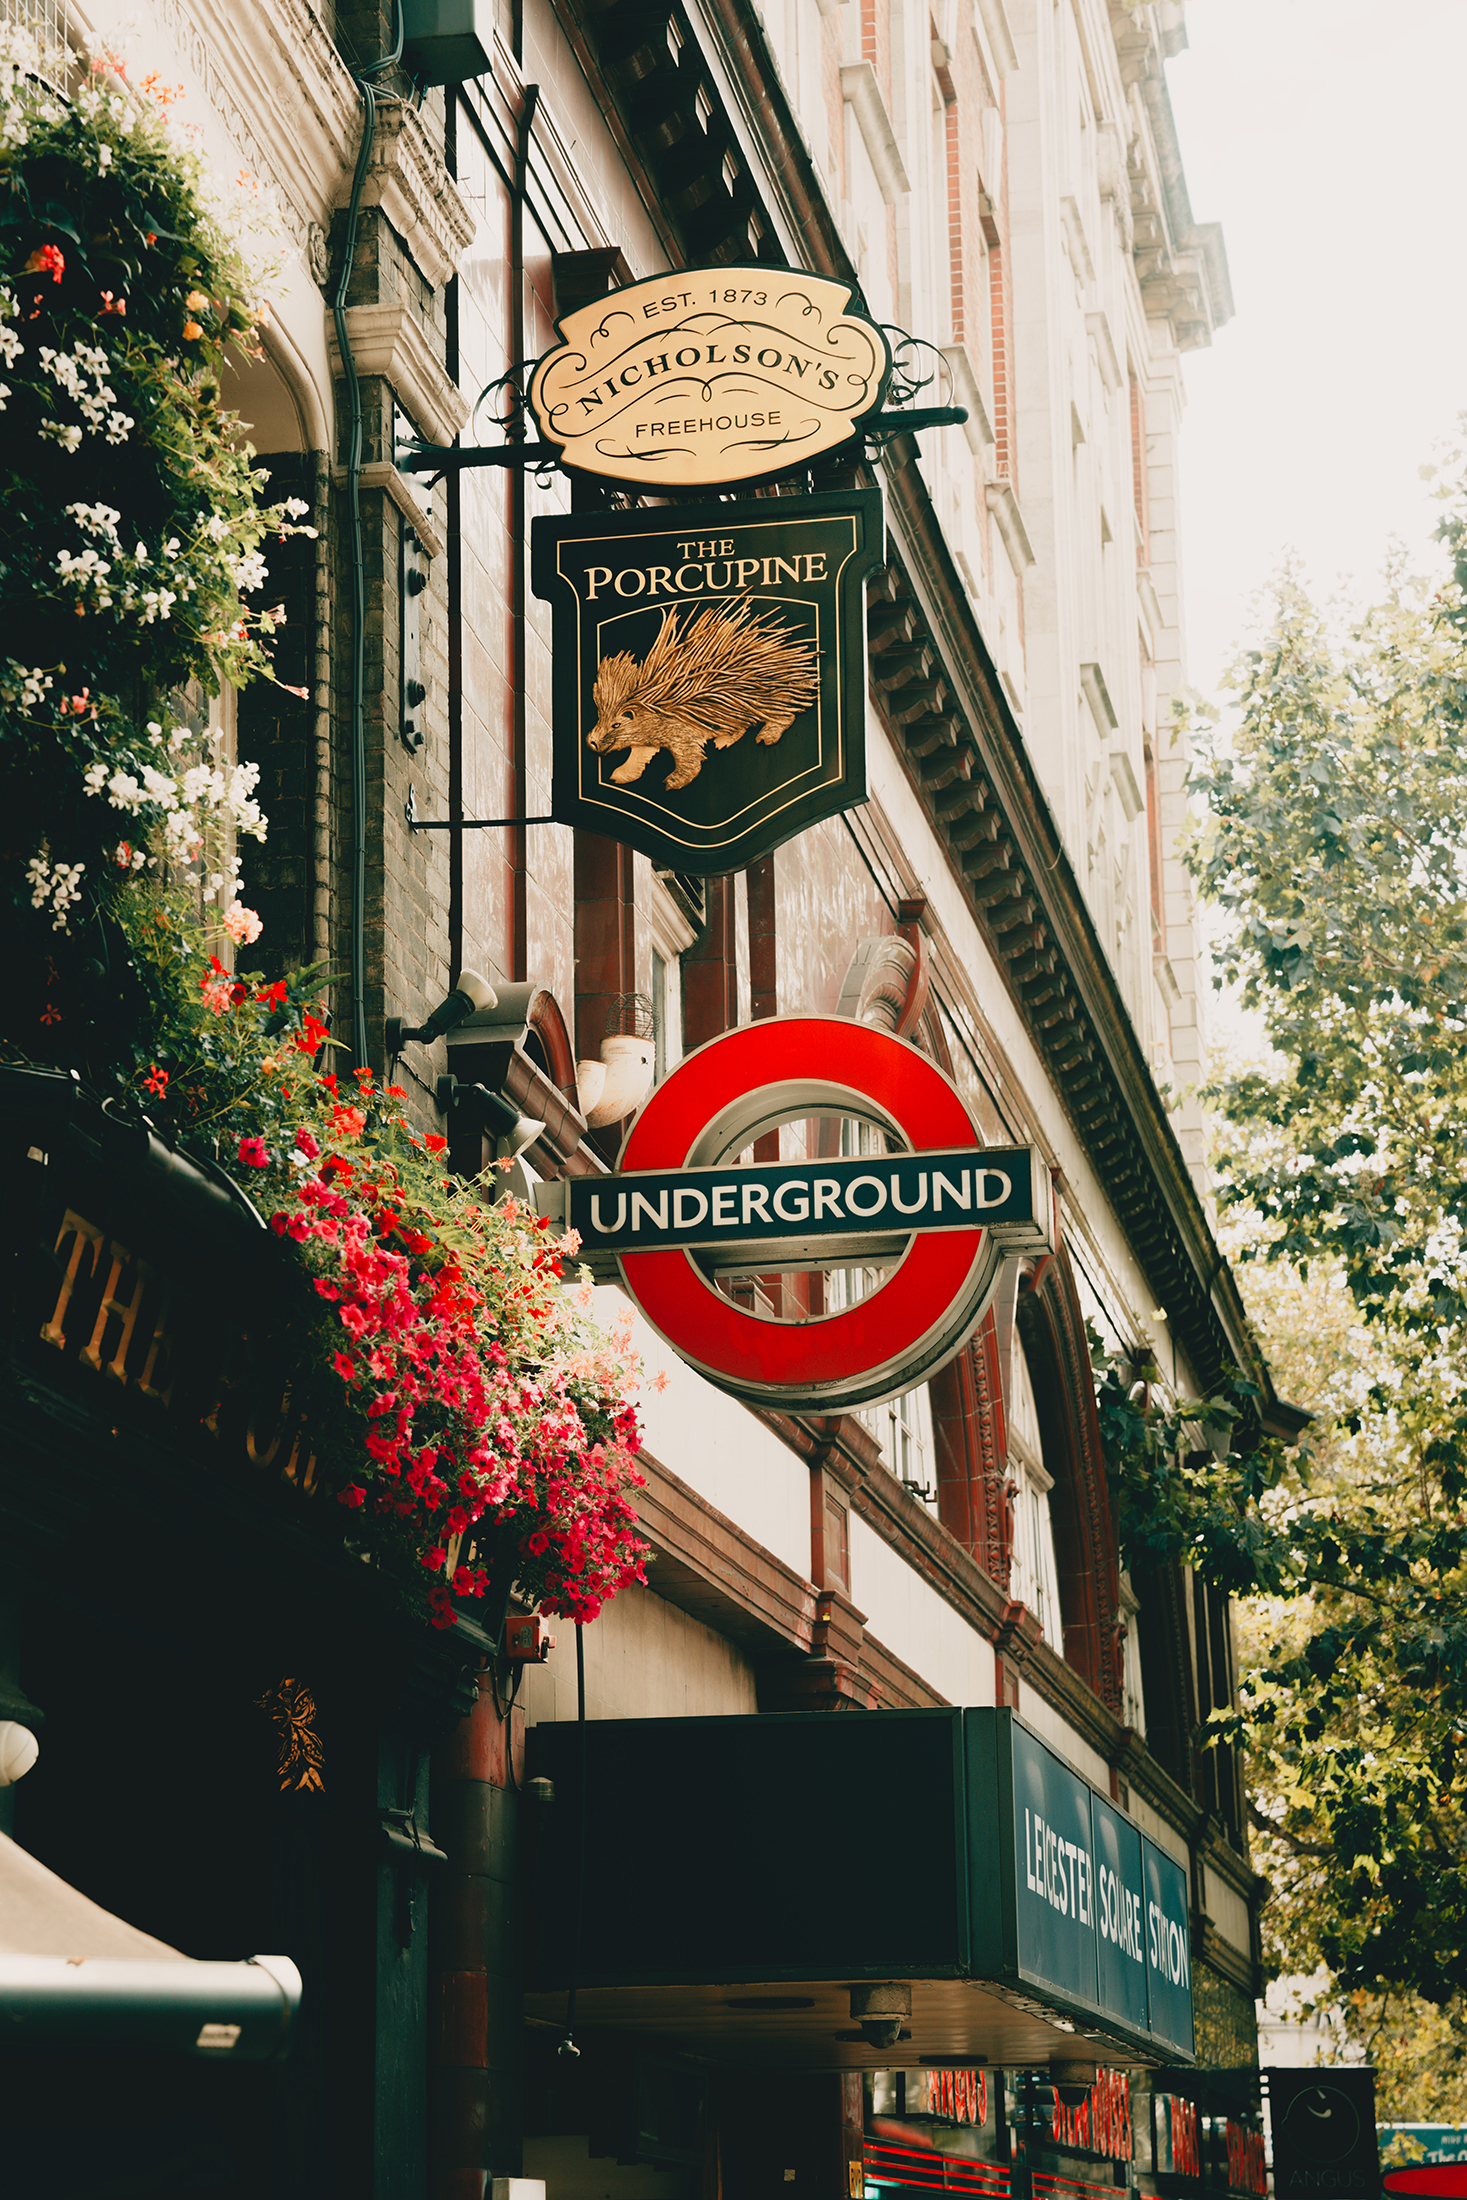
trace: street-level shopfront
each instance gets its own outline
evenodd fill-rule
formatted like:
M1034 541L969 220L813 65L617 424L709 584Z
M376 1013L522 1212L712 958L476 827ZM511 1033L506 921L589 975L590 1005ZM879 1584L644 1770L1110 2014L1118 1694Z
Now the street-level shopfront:
M292 1406L291 1372L305 1327L302 1284L239 1189L87 1102L72 1079L7 1070L0 1077L0 1178L9 1226L0 1314L9 1426L0 1472L0 1718L39 1736L39 1763L1 1795L0 1928L9 2163L18 2193L322 2193L337 2174L370 2191L374 2165L407 2178L426 2150L427 1880L444 1860L425 1830L431 1745L463 1717L467 1622L436 1639L408 1619L334 1532L339 1511L315 1491L310 1426ZM272 1991L255 1957L305 1988L270 2036L249 2007Z
M563 2173L569 2148L590 2168L607 2152L673 2180L716 2178L731 2200L760 2200L776 2187L875 2200L907 2190L1074 2200L1120 2185L1171 2196L1231 2189L1207 2147L1208 2175L1185 2183L1192 2159L1179 2139L1195 2110L1165 2091L1169 2073L1198 2098L1192 2055L1191 1935L1185 1871L1005 1709L565 1723L531 1728L526 1763L537 1801L530 1844L527 1972L532 2074L526 2131L526 2170Z
M1268 2190L1258 2071L1205 2072L1184 2068L1129 2069L1100 2066L1090 2087L1058 2086L1044 2070L967 2067L877 2071L866 2082L864 2177L866 2200L894 2200L898 2193L970 2193L994 2200L1107 2200L1119 2189L1169 2200L1260 2200Z

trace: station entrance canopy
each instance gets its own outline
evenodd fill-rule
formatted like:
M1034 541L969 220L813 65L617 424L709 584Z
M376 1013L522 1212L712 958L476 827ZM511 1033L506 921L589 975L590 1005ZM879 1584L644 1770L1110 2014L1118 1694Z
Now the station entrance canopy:
M680 2035L723 2060L768 2060L772 2039L790 2068L870 2067L873 2050L852 2022L852 1987L868 1980L911 1986L910 2016L881 2059L893 2064L983 2059L1004 2067L1087 2053L1112 2063L1188 2063L1194 2051L1186 1871L1058 1758L1007 1709L938 1710L592 1722L582 1731L573 1723L534 1726L526 1736L530 1772L553 1780L556 1803L537 1814L536 1890L530 1934L528 2014L548 2022L563 2019L577 1909L584 1915L577 2002L581 2022ZM584 1906L576 1904L584 1763Z

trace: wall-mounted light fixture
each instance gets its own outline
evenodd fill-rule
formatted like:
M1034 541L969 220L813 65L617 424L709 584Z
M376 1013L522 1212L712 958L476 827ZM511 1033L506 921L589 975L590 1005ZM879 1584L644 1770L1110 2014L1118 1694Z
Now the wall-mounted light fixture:
M655 1016L652 1004L644 994L621 995L611 1003L598 1061L582 1060L576 1063L576 1087L582 1112L591 1128L601 1128L621 1121L639 1107L651 1088L655 1071Z
M545 1121L521 1113L500 1094L481 1083L463 1083L450 1073L439 1078L436 1096L440 1111L447 1116L460 1109L467 1109L493 1144L495 1161L518 1159L546 1131Z
M453 990L420 1026L408 1026L401 1017L388 1017L385 1028L386 1049L389 1057L396 1057L407 1042L431 1043L475 1013L495 1007L499 998L491 984L477 972L465 970L460 975Z
M1049 2074L1061 2104L1068 2108L1078 2108L1084 2104L1096 2082L1098 2066L1095 2060L1090 2058L1052 2058L1049 2065Z
M36 1763L39 1752L38 1738L28 1727L14 1720L0 1720L0 1787L12 1785L24 1776Z

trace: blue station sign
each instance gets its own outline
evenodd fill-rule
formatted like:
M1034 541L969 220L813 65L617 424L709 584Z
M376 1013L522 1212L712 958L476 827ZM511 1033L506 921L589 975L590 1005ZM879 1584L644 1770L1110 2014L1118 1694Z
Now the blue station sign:
M970 1821L982 1853L981 1876L992 1883L993 1898L974 1907L974 1970L1060 1997L1078 2013L1120 2024L1190 2061L1194 2051L1189 1909L1186 1871L1066 1765L1007 1710L966 1712Z

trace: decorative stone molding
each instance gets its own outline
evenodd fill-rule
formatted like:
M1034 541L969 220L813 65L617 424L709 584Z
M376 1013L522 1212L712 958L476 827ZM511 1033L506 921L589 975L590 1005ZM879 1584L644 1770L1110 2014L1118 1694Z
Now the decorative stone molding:
M362 491L383 491L396 506L416 534L430 560L442 554L446 544L409 480L391 463L378 461L365 464L360 469L359 480ZM333 487L343 488L347 481L347 468L339 466L332 469Z
M441 365L428 338L411 310L400 304L370 303L348 308L345 314L357 375L387 379L415 425L429 441L447 446L466 424L471 407ZM333 375L343 372L333 324L328 333Z
M1006 75L1019 66L1018 54L1002 0L975 0L977 18L981 19L999 75Z
M911 187L873 64L864 60L841 66L840 77L844 100L852 107L883 198L889 204L910 193Z
M1110 773L1128 823L1133 823L1140 815L1146 804L1137 780L1132 760L1125 748L1115 747L1109 753Z
M993 515L1014 573L1019 578L1037 562L1012 485L1007 480L988 483L985 490L987 507Z
M1103 310L1097 309L1086 313L1087 328L1094 342L1101 373L1108 389L1114 391L1120 388L1123 378L1121 366L1107 316Z
M952 373L955 395L969 413L964 432L981 465L984 449L995 444L995 437L972 362L965 344L959 342L939 348Z
M1080 685L1102 743L1108 742L1111 734L1118 729L1119 722L1110 698L1100 665L1093 661L1080 664Z
M304 253L312 222L325 229L350 177L360 123L360 100L351 77L316 10L302 0L260 0L243 10L224 0L153 0L152 13L164 26L240 154L257 177L273 186L283 226Z
M362 204L379 207L432 287L442 287L459 268L473 240L477 223L430 142L419 111L404 105L378 111L372 156L362 195Z

